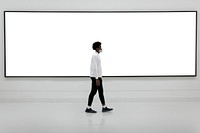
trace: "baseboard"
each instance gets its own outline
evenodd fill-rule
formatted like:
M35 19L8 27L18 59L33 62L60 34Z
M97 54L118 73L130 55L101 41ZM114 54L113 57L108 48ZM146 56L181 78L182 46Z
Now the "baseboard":
M48 102L52 103L73 102L82 102L86 103L87 101L87 99L86 98L82 99L84 98L0 98L0 102L3 103L7 103L12 102L10 103L17 102L15 103L22 102ZM116 98L107 98L106 101L109 102L200 102L200 98L190 98L184 97L186 98L120 98L122 99ZM93 100L95 101L93 102L100 102L98 98L97 98Z

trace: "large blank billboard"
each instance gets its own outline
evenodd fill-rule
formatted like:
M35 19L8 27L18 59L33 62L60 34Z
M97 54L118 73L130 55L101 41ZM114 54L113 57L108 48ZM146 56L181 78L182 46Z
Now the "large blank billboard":
M4 11L4 20L5 72L5 77L76 77L89 76L90 70L90 63L93 52L92 44L97 41L101 41L103 51L100 55L102 64L102 70L103 76L126 76L130 77L139 76L196 76L197 36L197 11Z

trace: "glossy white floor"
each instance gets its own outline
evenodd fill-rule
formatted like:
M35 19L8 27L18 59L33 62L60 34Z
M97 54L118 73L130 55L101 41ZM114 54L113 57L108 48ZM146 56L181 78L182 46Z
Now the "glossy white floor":
M93 104L93 108L99 112L95 114L88 114L84 112L85 108L85 102L24 102L26 103L19 102L14 103L0 103L0 133L200 133L200 102L109 102L109 107L113 107L115 109L109 113L102 113L100 103L95 101Z

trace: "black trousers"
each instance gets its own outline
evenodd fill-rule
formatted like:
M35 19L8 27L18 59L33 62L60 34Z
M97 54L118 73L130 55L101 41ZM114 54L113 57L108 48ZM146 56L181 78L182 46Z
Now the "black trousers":
M91 91L89 95L88 102L88 106L91 106L93 101L93 99L98 89L98 91L100 100L102 105L104 106L105 105L105 101L103 91L102 78L99 78L100 82L100 86L97 86L96 83L96 78L92 77L91 76L92 84Z

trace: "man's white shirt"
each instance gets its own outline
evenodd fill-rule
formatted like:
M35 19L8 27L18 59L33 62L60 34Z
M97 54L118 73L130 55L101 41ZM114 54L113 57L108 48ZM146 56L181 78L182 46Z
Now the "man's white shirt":
M100 77L102 77L102 71L101 64L101 60L98 52L95 51L95 52L92 56L90 68L90 77L95 77L97 79Z

